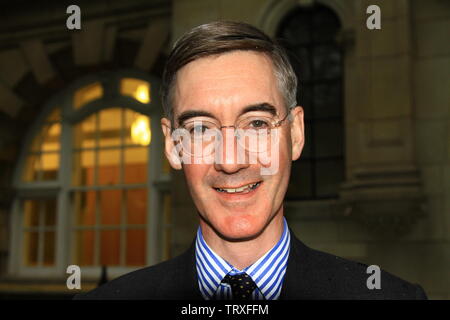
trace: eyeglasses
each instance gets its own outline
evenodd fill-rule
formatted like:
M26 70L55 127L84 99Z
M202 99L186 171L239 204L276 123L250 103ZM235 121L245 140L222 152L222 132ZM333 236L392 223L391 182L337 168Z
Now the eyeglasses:
M203 156L212 155L222 140L222 129L233 128L239 145L245 150L254 153L266 152L270 146L272 142L276 140L278 136L274 137L274 130L281 126L288 117L294 107L291 107L285 116L280 120L275 117L260 115L245 116L238 119L234 125L226 126L222 126L216 121L199 118L195 118L184 122L180 127L184 132L178 135L178 142L180 142L182 147L182 151L191 156Z

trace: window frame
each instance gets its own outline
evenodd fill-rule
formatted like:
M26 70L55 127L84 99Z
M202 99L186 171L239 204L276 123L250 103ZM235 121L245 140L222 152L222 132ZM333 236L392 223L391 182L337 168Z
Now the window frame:
M304 121L306 141L309 143L309 155L304 154L291 165L300 166L307 168L310 179L308 189L311 195L294 195L287 197L287 201L293 202L306 201L310 202L315 201L320 201L335 200L339 198L340 186L337 187L336 193L319 194L319 181L317 171L318 166L326 162L332 162L335 164L342 164L342 180L340 184L344 183L346 178L346 147L345 112L344 108L345 98L345 53L341 45L336 41L332 42L328 40L324 41L313 40L312 17L309 17L307 24L308 40L302 43L292 44L286 39L281 38L283 30L290 20L297 18L303 14L320 14L320 10L329 12L333 14L339 23L338 32L343 29L342 23L334 10L322 4L315 4L310 7L297 7L286 14L279 22L275 33L277 37L289 51L300 48L305 49L308 56L309 66L309 79L302 81L299 80L297 97L302 96L297 103L300 105L305 96L303 88L309 87L312 100L308 102L311 116L305 117ZM340 154L321 156L318 153L315 141L317 126L328 122L339 125L341 129L342 147ZM339 52L339 62L340 72L338 77L316 79L314 72L314 57L313 53L318 47L333 46L335 50ZM329 84L337 86L340 91L340 98L337 106L340 110L339 115L332 115L317 117L315 112L314 90L321 85L329 85ZM299 59L299 55L294 55Z
M16 193L11 208L10 233L10 253L8 272L9 276L24 278L42 278L49 279L66 277L66 267L71 264L73 253L74 236L72 218L73 211L70 203L71 193L76 187L71 185L73 140L72 135L74 125L91 115L102 110L117 107L129 109L150 117L150 125L152 129L152 142L148 147L147 182L144 186L147 190L146 249L146 265L153 265L161 260L165 252L162 229L168 227L164 225L163 207L162 200L165 192L169 191L170 173L162 172L163 160L163 135L160 129L160 120L163 114L161 101L159 95L160 80L152 75L132 69L123 69L116 71L108 71L90 75L77 80L59 93L49 99L34 122L27 131L13 178L13 183ZM22 227L23 215L22 204L24 199L38 199L43 198L56 197L57 205L56 237L55 242L55 264L51 267L34 267L26 266L23 260L23 242ZM26 182L22 180L22 174L26 164L26 156L34 138L41 128L47 118L56 107L61 107L60 164L57 180L50 181ZM120 91L120 81L125 78L133 78L146 81L150 84L150 95L151 99L149 103L142 103L130 96L122 95ZM89 102L79 109L75 109L73 105L73 96L77 90L95 82L100 82L103 88L103 94L101 98ZM82 280L98 280L101 273L101 266L82 266ZM136 267L110 266L107 273L110 279L142 267Z

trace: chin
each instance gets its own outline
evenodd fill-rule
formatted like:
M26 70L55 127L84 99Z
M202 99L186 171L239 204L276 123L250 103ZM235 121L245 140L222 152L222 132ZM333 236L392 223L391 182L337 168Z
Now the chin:
M217 226L216 231L219 232L221 236L232 241L236 241L250 239L257 237L263 230L266 225L267 220L263 219L259 216L245 215L238 215L236 216L228 216L223 219Z

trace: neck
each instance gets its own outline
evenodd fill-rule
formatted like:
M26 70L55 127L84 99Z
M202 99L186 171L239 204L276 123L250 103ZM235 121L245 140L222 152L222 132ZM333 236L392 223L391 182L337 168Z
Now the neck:
M255 262L273 247L280 240L283 230L283 206L280 210L261 233L256 237L249 240L237 241L230 242L221 237L207 224L201 220L200 223L203 237L208 246L221 257L238 269L241 270L249 266Z

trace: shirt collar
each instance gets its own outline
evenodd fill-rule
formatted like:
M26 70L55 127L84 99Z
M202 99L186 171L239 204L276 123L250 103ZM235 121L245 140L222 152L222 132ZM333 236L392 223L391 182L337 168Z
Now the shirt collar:
M203 297L208 300L214 296L222 280L228 273L235 274L245 272L250 276L266 299L277 299L281 290L282 283L286 269L290 246L290 233L285 218L283 218L283 232L278 242L265 254L254 263L242 270L238 270L218 255L208 246L203 237L200 226L197 232L195 254L196 252L196 266L197 270L199 287Z

